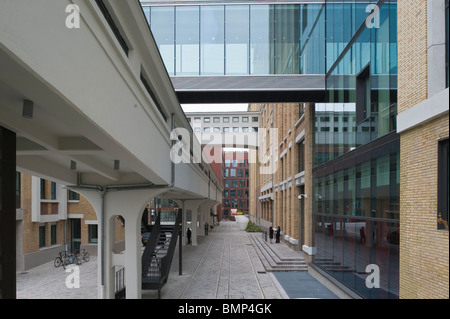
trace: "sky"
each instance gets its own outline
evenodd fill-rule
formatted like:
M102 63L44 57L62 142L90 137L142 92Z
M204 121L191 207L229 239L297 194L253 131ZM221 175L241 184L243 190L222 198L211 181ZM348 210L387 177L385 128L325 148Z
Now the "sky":
M221 112L240 111L247 111L248 107L248 104L182 104L181 106L184 112Z

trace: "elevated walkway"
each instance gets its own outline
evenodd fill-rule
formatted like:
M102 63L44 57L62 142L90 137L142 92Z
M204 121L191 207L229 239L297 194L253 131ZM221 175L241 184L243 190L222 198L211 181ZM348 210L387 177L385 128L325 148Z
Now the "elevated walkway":
M301 252L295 251L288 247L282 243L269 243L262 239L261 233L247 233L251 243L255 248L263 266L265 272L297 272L308 271L308 267L304 258Z

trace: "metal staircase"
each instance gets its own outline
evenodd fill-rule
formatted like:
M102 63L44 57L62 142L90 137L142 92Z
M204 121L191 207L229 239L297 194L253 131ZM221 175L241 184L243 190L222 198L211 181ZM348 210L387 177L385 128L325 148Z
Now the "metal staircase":
M176 214L175 223L168 225L161 225L161 219L159 214L153 226L150 236L142 257L142 290L158 290L158 298L161 298L161 290L167 282L173 257L175 250L177 239L181 229L181 209Z

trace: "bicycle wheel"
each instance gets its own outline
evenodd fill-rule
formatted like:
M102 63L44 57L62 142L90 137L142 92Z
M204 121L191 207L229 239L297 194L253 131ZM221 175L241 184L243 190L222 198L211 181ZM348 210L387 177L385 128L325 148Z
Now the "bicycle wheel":
M62 261L61 257L57 257L54 262L54 266L57 268L61 266L63 262Z
M83 256L83 260L86 262L89 262L90 258L90 256L88 252L85 252Z
M78 254L77 256L76 254L75 262L77 265L81 265L83 260L82 256Z

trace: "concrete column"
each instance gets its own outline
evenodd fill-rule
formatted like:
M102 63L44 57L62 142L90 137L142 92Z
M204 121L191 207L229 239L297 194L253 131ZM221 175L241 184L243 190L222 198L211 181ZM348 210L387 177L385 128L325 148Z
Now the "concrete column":
M202 202L202 200L185 200L185 208L186 212L190 211L191 219L191 224L185 224L188 225L186 226L191 228L192 233L191 238L191 242L194 246L198 244L197 235L198 237L197 223L197 219L198 209L200 205Z

